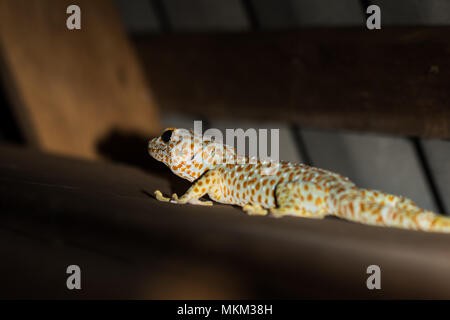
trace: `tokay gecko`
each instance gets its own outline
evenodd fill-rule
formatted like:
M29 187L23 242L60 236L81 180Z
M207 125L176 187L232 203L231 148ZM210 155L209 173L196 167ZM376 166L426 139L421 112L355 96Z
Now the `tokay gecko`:
M180 197L174 193L171 198L164 197L159 190L155 191L156 198L160 201L170 201L174 203L210 206L213 202L199 199L207 194L211 200L221 203L241 206L249 215L265 215L269 213L274 217L293 216L311 218L320 218L331 215L352 221L370 225L394 227L406 229L450 233L450 218L420 208L410 199L400 196L392 195L379 191L359 188L347 178L339 174L298 163L265 161L238 155L234 148L216 141L212 138L183 129L167 128L160 137L154 138L149 142L148 149L151 156L167 165L176 175L186 179L193 183L186 193Z

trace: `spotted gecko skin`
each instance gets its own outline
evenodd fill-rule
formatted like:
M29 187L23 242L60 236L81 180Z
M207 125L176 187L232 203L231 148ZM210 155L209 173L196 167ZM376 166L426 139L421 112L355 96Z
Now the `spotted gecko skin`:
M174 193L171 198L164 197L159 190L154 191L156 198L161 201L169 201L180 204L212 205L211 201L199 200L206 194L216 202L241 206L250 215L265 215L269 213L273 216L279 217L288 215L311 218L322 218L327 215L332 215L348 220L370 225L395 227L406 229L450 233L450 218L424 210L415 205L413 201L404 197L387 194L376 190L360 189L346 177L329 171L301 164L287 162L271 163L237 155L233 148L215 141L208 137L200 135L184 129L167 128L161 136L150 140L148 150L151 156L167 165L177 175L194 183L182 197Z

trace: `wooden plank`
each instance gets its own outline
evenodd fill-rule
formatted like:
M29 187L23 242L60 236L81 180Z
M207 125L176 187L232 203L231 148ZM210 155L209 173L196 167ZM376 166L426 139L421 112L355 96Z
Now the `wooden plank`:
M233 31L246 30L248 26L244 12L239 0L192 0L188 1L178 0L161 0L167 11L170 21L171 29L178 31L185 32L213 30L218 31Z
M211 261L210 265L206 266L193 257L184 256L180 254L176 256L159 253L157 249L149 246L147 240L132 238L126 235L122 237L122 232L114 233L108 228L102 229L85 225L82 234L77 232L69 225L56 227L48 224L8 218L3 216L0 220L0 242L7 245L0 245L0 257L7 257L0 266L3 277L0 289L0 298L6 299L159 299L227 299L239 297L244 298L241 294L242 287L238 276L230 274L223 264ZM67 275L66 268L75 264L81 268L81 290L68 290L66 286ZM183 264L182 272L176 267Z
M450 98L450 93L447 89L450 85L450 38L445 36L450 32L450 27L433 28L386 28L372 32L364 29L352 28L324 29L305 29L293 32L266 32L242 34L212 35L184 35L139 37L135 39L147 73L152 76L152 85L159 103L167 110L199 114L213 118L234 117L267 120L293 121L304 126L327 128L336 128L433 137L450 137L450 109L446 106Z
M124 24L127 31L131 33L154 32L158 32L160 28L156 15L153 9L149 0L135 0L131 1L127 0L115 0L119 9L119 12L122 18Z
M5 83L9 88L11 100L15 104L20 123L28 141L48 151L93 158L97 156L97 144L99 139L107 139L113 129L138 133L144 136L156 134L160 130L156 108L134 53L126 36L112 0L91 1L87 0L76 1L81 9L81 30L67 30L66 25L66 8L74 1L64 0L0 0L0 42L5 74Z
M1 260L0 271L6 276L0 289L0 296L9 297L6 288L15 289L16 297L67 297L64 291L64 265L79 262L88 278L82 293L83 297L169 297L168 292L178 293L177 297L192 299L199 296L194 289L205 290L211 285L209 297L250 298L450 298L450 250L447 235L366 226L333 218L320 220L289 217L280 219L248 216L237 208L217 204L213 207L181 206L159 202L147 195L158 187L165 193L171 192L168 182L157 176L170 170L159 167L149 167L147 172L124 166L60 158L36 152L1 146L0 152L0 229L11 232L0 232L0 253L10 258ZM367 290L367 266L378 264L382 271L382 290ZM111 292L104 293L110 284L117 284ZM26 290L30 282L34 288Z
M289 28L303 26L317 26L321 27L326 26L354 26L363 24L363 11L359 0L343 0L339 1L327 0L314 1L302 0L286 0L282 1L260 0L251 0L257 14L260 25L263 29L280 28Z
M371 0L370 3L380 6L382 15L382 26L404 25L411 26L430 26L435 25L439 26L446 25L450 25L450 3L446 0L432 0L422 1L400 0L395 1L383 0Z

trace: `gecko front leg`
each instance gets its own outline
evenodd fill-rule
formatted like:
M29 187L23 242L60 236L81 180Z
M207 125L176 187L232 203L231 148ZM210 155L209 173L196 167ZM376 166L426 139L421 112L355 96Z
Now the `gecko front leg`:
M160 201L165 202L169 202L171 199L172 198L164 197L161 191L160 190L156 190L154 193L157 200Z
M160 191L156 189L155 193L156 199L160 201L169 202L179 204L185 204L187 203L196 205L211 206L213 205L212 201L206 201L199 199L209 192L211 188L215 186L216 180L219 179L219 173L214 170L209 171L194 183L180 198L176 193L172 194L171 198L164 197Z
M172 203L181 204L185 204L187 203L196 205L211 206L213 205L212 201L208 201L200 200L200 199L203 195L207 193L207 192L203 193L196 190L196 187L194 183L193 187L192 185L185 194L179 198L177 194L175 192L172 196L172 199L169 201Z

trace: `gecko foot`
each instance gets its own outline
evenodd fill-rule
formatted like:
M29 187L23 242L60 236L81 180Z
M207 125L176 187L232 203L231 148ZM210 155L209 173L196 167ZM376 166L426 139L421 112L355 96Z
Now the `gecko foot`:
M154 193L157 200L165 202L168 202L172 199L163 196L160 190L156 190Z
M300 209L296 209L288 207L285 207L281 208L274 208L270 209L271 216L276 218L280 218L284 216L294 216L308 218L316 219L320 219L324 218L325 214L325 212L316 212L316 213L305 210Z
M246 214L253 215L266 215L268 211L259 205L253 204L255 205L250 204L246 204L243 208L244 211L248 213Z
M180 204L185 204L187 203L197 205L208 206L212 206L214 202L210 201L203 201L197 198L193 198L188 200L185 198L184 197L178 198L178 194L174 193L170 201L171 203Z

